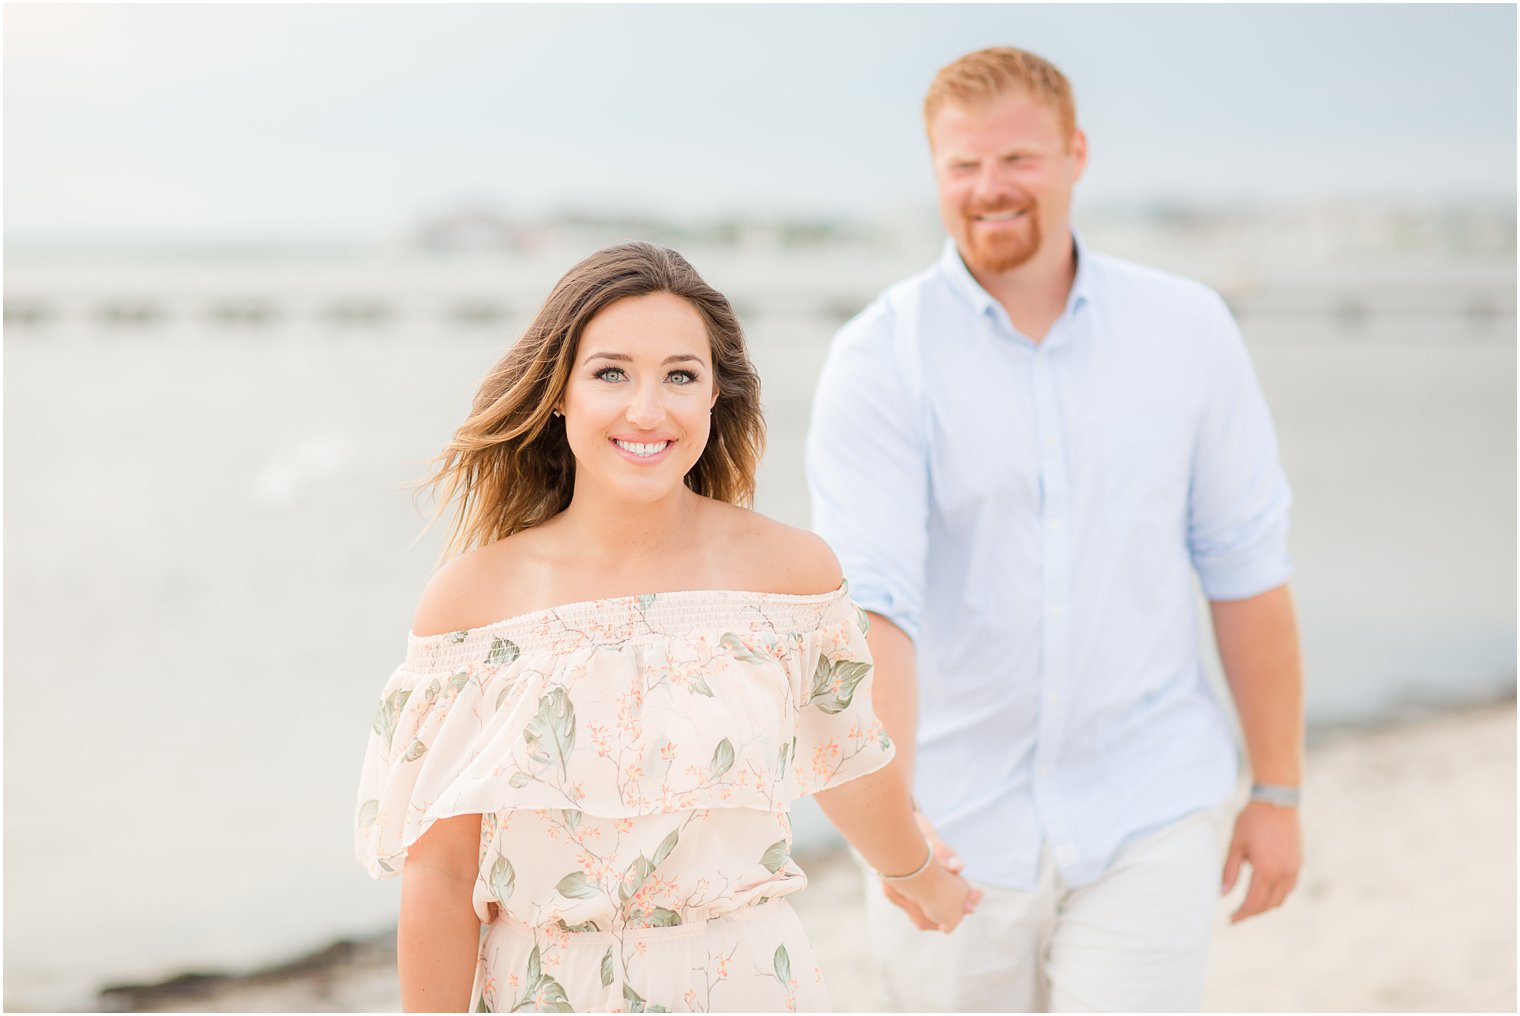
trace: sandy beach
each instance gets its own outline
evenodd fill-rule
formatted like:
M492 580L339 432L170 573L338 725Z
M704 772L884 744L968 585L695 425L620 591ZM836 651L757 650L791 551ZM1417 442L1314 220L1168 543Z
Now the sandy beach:
M1386 727L1326 732L1311 739L1304 811L1307 862L1298 891L1285 908L1232 928L1227 919L1245 886L1221 901L1205 999L1207 1011L1515 1011L1516 999L1516 711L1511 703L1410 719ZM390 932L365 943L347 943L284 968L242 977L187 978L167 985L120 991L102 997L103 1008L136 1011L391 1011L399 1005ZM862 881L846 854L832 852L799 859L812 877L810 888L794 900L824 965L837 1011L877 1011L882 1005L865 945Z

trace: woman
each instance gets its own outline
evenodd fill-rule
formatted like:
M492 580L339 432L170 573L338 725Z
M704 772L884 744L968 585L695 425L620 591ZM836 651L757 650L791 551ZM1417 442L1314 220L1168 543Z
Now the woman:
M870 709L865 617L849 600L837 562L822 540L748 511L763 440L758 381L730 305L675 252L636 242L594 253L561 279L523 337L490 372L433 478L443 504L457 507L448 560L421 596L405 661L384 689L363 774L357 823L359 857L377 878L405 869L397 947L404 1007L411 1010L662 1011L828 1009L820 971L787 897L807 881L790 856L789 801L810 792L863 856L946 932L976 903L967 883L932 860L889 743Z

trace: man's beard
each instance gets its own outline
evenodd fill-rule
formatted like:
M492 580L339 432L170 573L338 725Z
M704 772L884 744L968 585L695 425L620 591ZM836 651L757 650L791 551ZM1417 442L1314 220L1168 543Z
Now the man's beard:
M1040 247L1042 236L1035 207L1032 203L1024 209L1024 221L1027 228L989 233L978 231L974 215L994 213L1002 209L991 209L972 213L968 235L969 249L962 253L969 267L986 274L1001 274L1019 267L1034 257Z

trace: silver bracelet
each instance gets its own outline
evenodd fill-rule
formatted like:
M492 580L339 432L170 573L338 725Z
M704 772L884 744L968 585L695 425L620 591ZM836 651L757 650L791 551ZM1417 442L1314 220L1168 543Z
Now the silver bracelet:
M1250 791L1250 800L1279 807L1297 807L1300 802L1300 788L1296 786L1254 783Z
M900 875L889 875L877 872L878 876L884 881L893 882L906 881L917 877L929 869L934 860L934 849L931 842L928 846L927 855L922 863L911 873Z

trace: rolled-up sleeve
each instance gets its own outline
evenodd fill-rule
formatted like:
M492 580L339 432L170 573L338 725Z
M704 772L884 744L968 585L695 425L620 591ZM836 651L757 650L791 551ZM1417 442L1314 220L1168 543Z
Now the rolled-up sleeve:
M919 636L927 545L928 465L919 401L902 376L903 367L894 349L890 309L879 301L843 327L834 339L815 394L805 453L805 467L811 495L813 529L832 546L850 583L851 596L862 608L885 617L916 641Z
M1193 458L1188 507L1188 547L1205 595L1211 600L1246 599L1284 584L1292 573L1292 564L1287 548L1291 492L1280 462L1272 419L1239 329L1224 302L1216 297L1209 317L1208 334L1210 363L1205 400Z

